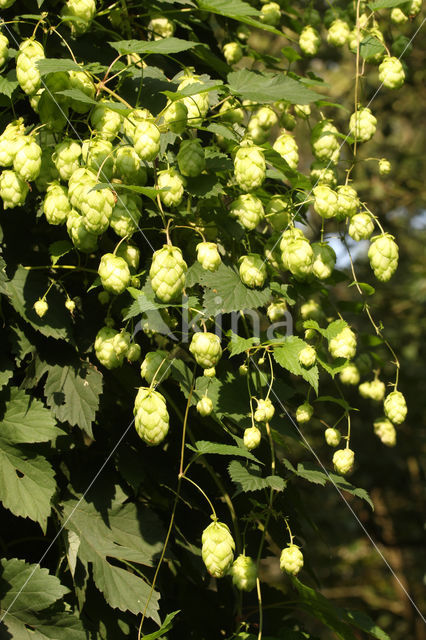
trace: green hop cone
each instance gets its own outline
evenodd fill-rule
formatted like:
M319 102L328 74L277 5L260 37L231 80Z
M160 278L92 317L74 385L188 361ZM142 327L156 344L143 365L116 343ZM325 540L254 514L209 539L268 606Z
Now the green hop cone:
M131 277L129 268L126 261L122 258L109 253L102 255L98 270L98 273L101 279L101 283L105 290L116 295L123 293L129 285Z
M14 170L24 181L32 181L36 179L41 169L41 148L32 137L29 136L24 139L25 141L17 151L13 163Z
M390 420L386 418L379 418L374 421L373 428L374 426L374 432L379 438L383 444L387 446L392 447L396 445L396 430L394 426Z
M7 125L0 137L0 166L5 167L12 166L16 154L22 144L24 144L25 138L24 136L25 128L22 117L11 122Z
M275 414L275 409L270 399L256 399L257 403L257 407L254 413L254 420L257 422L269 422Z
M33 308L37 315L41 318L47 313L48 309L48 304L46 300L44 299L39 299L34 303Z
M403 423L406 417L407 413L407 407L405 399L402 393L398 391L393 391L385 398L384 403L384 409L386 417L390 420L395 424L399 424Z
M93 82L89 74L83 71L75 71L73 70L68 72L70 88L83 92L89 99L94 99L96 90ZM89 103L72 98L68 98L69 107L80 114L87 113L93 106Z
M306 120L311 116L311 108L309 104L295 104L294 107L294 112L297 117Z
M160 444L167 435L169 428L169 416L165 399L162 394L147 387L140 387L135 400L134 410L136 431L142 440L148 445L153 446Z
M128 265L130 269L137 270L139 265L140 259L140 252L139 248L134 245L126 243L120 243L116 251L116 255L124 259Z
M114 166L114 159L112 154L113 150L112 144L109 140L105 140L101 138L93 138L82 142L82 159L85 166L90 169L99 176L101 181L105 182L109 182L112 178Z
M338 194L327 185L319 185L313 188L314 204L314 209L322 218L328 219L336 216L338 211Z
M300 364L304 367L308 368L314 365L316 361L316 352L315 348L310 345L302 349L299 353L298 357Z
M336 471L342 475L346 475L351 473L353 469L354 463L354 452L348 448L343 449L336 450L333 456L333 464Z
M212 378L216 376L216 371L215 367L211 367L204 369L204 373L203 371L205 377Z
M83 189L79 206L83 219L85 225L88 231L97 235L100 235L106 231L109 225L112 213L115 203L113 192L107 188L95 191L91 190L93 185L90 184Z
M326 163L318 161L314 161L311 166L310 173L311 181L313 186L322 185L327 185L332 188L336 187L337 181L337 177L334 166L330 166Z
M242 59L243 53L241 46L238 42L230 42L225 44L223 48L223 52L226 62L230 65L236 64Z
M152 33L150 34L154 40L158 40L164 38L168 38L172 36L175 30L175 26L174 22L165 17L159 15L153 17L148 24L148 30Z
M202 417L206 417L212 413L213 409L213 404L211 399L206 396L202 397L197 403L196 407L197 411Z
M375 276L380 281L385 282L390 279L397 269L399 253L398 246L390 234L385 234L373 238L368 251L368 257Z
M184 140L181 144L177 156L177 161L180 173L184 176L194 178L201 174L205 167L205 156L203 147L198 139L192 139L190 140Z
M239 261L239 273L241 280L246 286L251 288L260 287L264 285L266 279L267 273L266 267L262 258L259 254L252 253L241 257Z
M377 402L381 402L385 395L385 385L382 381L376 378L371 381L367 381L359 385L359 393L363 398L370 399Z
M162 249L157 250L154 254L149 274L153 291L159 300L163 302L169 302L177 298L182 294L185 284L185 277L187 269L187 265L183 258L180 248L169 245L163 245Z
M68 0L63 8L62 14L65 18L68 16L74 18L74 19L67 22L73 34L80 35L84 33L88 30L96 12L96 5L95 0Z
M303 424L309 422L313 414L313 407L308 402L304 402L303 404L298 406L296 410L296 420L299 424Z
M203 120L207 114L209 107L209 96L208 92L204 92L185 97L182 101L187 109L187 122L189 126L197 127L201 125ZM191 74L184 76L179 84L177 90L178 92L188 86L196 84L203 84L203 83L199 76Z
M41 85L41 77L36 64L38 60L45 59L44 48L40 43L32 39L27 39L21 42L16 60L16 74L18 82L22 89L27 95L31 95L37 92Z
M40 120L48 130L55 132L61 132L67 124L68 110L68 105L60 105L53 96L47 89L42 89L36 107Z
M351 218L358 213L360 205L358 195L355 189L349 185L341 185L337 187L337 196L338 200L337 205L337 219L342 220L345 218Z
M381 158L379 161L379 171L380 175L388 175L391 171L392 167L390 162L389 160L385 158Z
M136 123L134 134L134 149L142 161L152 161L158 154L160 147L160 132L157 126L148 120L142 120Z
M68 311L73 315L75 311L76 307L76 305L75 301L69 298L67 298L67 300L65 302L65 306Z
M93 188L97 182L95 174L90 170L82 167L75 170L68 181L68 196L72 207L79 209L81 208L86 192Z
M181 204L184 192L184 181L182 176L173 168L172 168L158 172L158 178L157 185L159 189L169 189L166 191L160 191L160 196L161 200L166 207L173 207L178 206Z
M341 358L350 359L355 356L357 343L355 334L349 327L345 327L333 338L329 340L329 344L328 346L330 354L335 358Z
M297 239L301 239L307 241L307 239L304 235L302 230L298 228L294 227L290 227L282 233L280 243L281 259L283 264L286 269L289 269L288 258L288 251L290 246L293 241Z
M372 217L367 213L358 213L351 218L348 230L350 237L357 241L370 238L374 230L374 223Z
M281 196L277 195L272 196L265 208L265 216L270 224L271 224L274 230L281 232L286 229L290 222L292 205L291 200Z
M264 155L261 149L255 146L250 145L248 146L241 146L236 153L234 161L234 174L236 181L241 189L248 192L252 191L261 186L265 179L266 175L266 165Z
M126 184L141 186L145 185L147 181L147 171L141 160L132 146L128 145L117 147L114 156L114 177L115 177L121 180Z
M286 316L287 306L286 302L273 302L268 305L267 311L267 316L271 323L279 322L281 320Z
M339 376L341 382L346 385L355 385L359 384L360 378L360 373L358 367L353 363L349 363L340 371Z
M221 120L233 124L235 123L240 124L244 121L244 111L241 107L241 103L237 99L233 98L227 98L223 103L219 111L221 116Z
M396 7L392 9L390 17L392 22L399 25L404 23L408 21L408 16L398 7Z
M299 46L303 54L307 56L314 56L318 52L321 41L320 37L317 30L313 27L307 24L303 29L300 34L299 39Z
M359 142L366 142L372 138L376 130L377 120L369 108L360 108L350 116L349 127L350 135Z
M141 355L141 348L139 344L135 343L134 343L130 345L126 354L126 357L129 362L136 362L140 359Z
M58 144L56 146L52 158L58 172L62 180L68 181L76 170L80 167L80 158L82 153L82 149L80 143L76 141L67 138Z
M4 34L0 33L0 68L3 67L9 56L9 40Z
M48 186L46 195L43 204L43 210L48 223L54 225L60 225L65 223L71 211L71 206L68 199L68 193L66 187L62 186L57 183L53 183Z
M142 211L142 202L140 197L135 193L129 192L131 193L122 193L117 197L117 201L113 207L111 217L109 222L111 227L119 237L124 237L128 236L130 237L137 231Z
M273 145L273 149L287 162L291 169L296 170L299 160L299 156L298 147L296 141L292 135L288 133L284 132L276 139Z
M155 375L156 384L165 381L169 376L171 372L170 367L170 362L168 358L168 354L166 351L158 350L156 351L148 352L145 357L141 365L141 376L146 380L148 384L152 384Z
M314 253L312 247L307 239L299 237L290 242L287 247L285 254L286 264L291 273L298 279L303 279L312 273L312 269L314 260Z
M197 254L197 260L201 265L204 269L212 272L216 271L219 267L222 261L220 255L218 251L217 244L210 242L201 242L196 246Z
M328 120L323 120L316 124L311 133L311 143L314 154L317 160L333 164L337 164L339 158L340 144L337 128Z
M109 108L104 101L100 101L93 110L90 117L91 123L98 135L98 136L107 140L113 140L117 135L121 127L122 121L122 116L117 112Z
M122 365L123 361L123 355L118 355L115 346L114 341L119 332L111 327L105 326L100 329L95 339L94 347L96 356L100 363L108 369L116 368Z
M164 122L168 129L174 133L179 135L183 133L187 127L188 121L188 110L186 106L183 102L179 101L175 101L170 103L164 113L163 118Z
M312 266L312 273L317 279L324 280L328 278L332 275L336 261L336 255L332 247L325 243L315 243L311 245L314 254L314 258Z
M322 309L318 302L313 299L309 299L307 302L301 305L300 312L302 319L305 320L311 319L319 321L322 319L323 315Z
M344 46L348 40L350 36L350 29L348 24L345 20L337 19L332 22L329 28L327 36L327 41L330 45L338 47Z
M117 333L112 340L114 349L116 354L119 359L123 360L127 354L130 346L131 338L131 334L128 332L123 330Z
M198 364L205 369L208 369L216 366L220 359L222 354L222 350L219 337L213 333L207 332L198 332L193 335L189 349Z
M76 248L83 253L90 253L96 250L97 246L97 235L89 232L86 227L82 216L76 211L72 209L69 214L66 223L68 234Z
M285 572L291 575L295 576L299 573L303 566L304 562L303 555L300 549L297 545L293 544L288 544L288 546L282 550L280 557L280 567L281 571Z
M243 554L240 554L233 563L231 568L232 580L235 587L242 591L250 592L255 587L257 579L257 571L256 564L252 558Z
M325 430L324 434L326 442L329 446L336 447L338 446L341 440L341 435L340 431L336 428L335 428L330 427Z
M255 229L264 217L264 209L261 200L251 194L242 194L230 204L230 214L234 217L236 217L242 226L249 230Z
M281 19L281 8L279 4L275 2L268 2L263 4L260 11L260 20L265 24L272 26L276 26L280 23Z
M245 429L243 439L244 444L248 450L252 450L258 447L261 441L261 432L258 427L253 426Z
M50 183L60 180L59 174L53 162L52 157L52 148L45 147L42 148L41 163L40 172L34 182L36 187L40 193L45 192Z
M402 64L398 58L389 56L385 56L379 67L379 80L386 88L395 89L400 87L404 84L405 78L405 73Z
M215 578L221 578L227 573L233 562L234 556L235 543L227 525L219 521L215 520L202 532L202 558L206 567L208 572Z
M29 190L28 184L15 172L10 170L4 170L0 176L0 196L3 202L4 209L17 207L23 205Z
M422 0L409 0L408 4L406 6L404 3L404 11L410 18L414 18L415 17L420 13L422 6Z

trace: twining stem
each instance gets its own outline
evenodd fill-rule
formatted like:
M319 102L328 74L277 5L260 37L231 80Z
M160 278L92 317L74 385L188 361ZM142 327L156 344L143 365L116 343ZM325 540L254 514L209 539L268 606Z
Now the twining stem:
M128 108L132 110L133 110L133 106L130 104L115 92L111 89L101 82L97 85L97 93L104 91L111 95L117 100L123 104Z
M97 270L79 266L71 265L44 265L42 266L22 266L26 270L30 270L61 269L67 269L79 271L84 271L92 273L98 274Z
M214 520L217 520L217 515L213 505L211 501L208 497L207 495L201 488L198 484L188 477L183 474L185 473L182 473L180 477L191 483L192 485L196 487L205 498L207 501L212 511L212 516Z

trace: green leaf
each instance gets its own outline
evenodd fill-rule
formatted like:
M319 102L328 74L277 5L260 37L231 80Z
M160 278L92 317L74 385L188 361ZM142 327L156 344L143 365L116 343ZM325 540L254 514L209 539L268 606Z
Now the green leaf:
M361 41L359 49L361 57L368 60L368 59L377 54L379 54L385 51L385 48L378 38L372 35L368 35Z
M48 58L44 59L36 60L36 65L41 76L44 76L50 73L60 72L75 71L82 71L83 67L75 63L73 60L64 58Z
M344 399L331 396L323 396L316 398L315 402L330 402L336 404L340 406L348 412L351 410L351 407Z
M39 523L45 532L47 519L50 514L51 508L50 501L56 489L53 469L45 457L36 453L33 448L24 445L16 446L11 446L7 441L0 438L0 499L5 507L17 516L27 517Z
M325 358L327 357L325 353L317 352L317 362L326 370L329 375L333 378L341 371L342 371L347 364L348 360L341 358L335 358L332 362L328 362Z
M281 100L286 100L293 104L306 104L317 101L321 96L315 92L309 89L300 82L281 73L263 73L242 69L228 74L228 87L231 93L244 99L248 99L261 103L271 103Z
M234 483L237 484L241 491L248 492L262 490L267 488L271 488L278 491L283 491L287 483L280 476L269 476L265 478L261 477L260 467L256 465L250 464L246 467L236 459L229 464L228 469L231 478Z
M0 438L7 441L12 444L46 442L55 438L59 435L63 435L64 431L56 427L56 423L49 410L44 407L41 401L26 394L24 390L13 387L10 390L10 397L6 403L6 411L0 423Z
M231 128L219 123L212 123L203 129L209 131L223 137L228 140L238 142L238 137L235 131Z
M0 354L0 389L2 389L8 382L13 375L14 369L14 365L12 361L4 354Z
M129 54L133 53L142 54L160 54L165 55L178 53L199 46L199 43L180 39L173 37L153 41L129 40L107 43L121 54Z
M148 197L153 201L155 201L159 192L170 190L167 188L158 189L154 187L144 187L136 185L132 185L116 184L115 182L113 186L115 191L121 190L122 189L132 191ZM99 183L93 187L91 191L101 190L106 188L111 189L111 183Z
M209 198L216 197L224 193L223 187L217 177L214 175L203 174L196 178L187 178L185 189L190 195L200 198Z
M96 100L87 95L79 89L73 88L75 89L67 89L55 92L55 94L59 95L63 95L71 99L84 103L93 105L97 104Z
M371 285L367 283L357 282L353 282L347 286L351 287L356 286L360 288L365 295L370 296L374 294L375 292L375 288L371 286Z
M59 240L49 245L49 253L51 257L52 264L56 265L60 258L69 253L73 248L72 243L66 240Z
M230 341L228 347L230 353L230 357L241 354L247 350L251 347L257 345L260 341L258 337L254 336L250 338L243 338L232 332L232 330L229 330L226 335L230 337Z
M16 70L11 70L5 75L0 75L0 94L4 95L9 98L11 98L13 93L19 84L16 78Z
M372 11L384 8L389 8L402 6L408 4L407 0L377 0L376 2L372 2L367 5Z
M175 612L168 614L165 619L160 628L156 632L143 636L143 640L155 640L172 629L173 625L172 622L176 615L180 613L180 611L175 611Z
M294 305L297 301L289 295L288 290L290 287L290 285L274 282L273 281L270 285L271 290L276 292L280 294L290 305Z
M317 394L318 392L318 384L319 378L318 367L315 365L307 369L300 364L299 359L299 355L302 350L308 346L306 342L295 336L290 336L283 339L283 345L274 348L273 355L276 362L296 376L302 376L314 389Z
M198 5L200 10L218 14L227 17L235 17L260 16L260 11L256 9L249 4L240 0L234 0L230 4L228 0L198 0Z
M46 611L46 618L43 614L35 616L28 613L22 614L21 619L8 614L4 621L6 627L8 632L7 640L87 640L87 635L81 621L73 615L67 612L55 615L49 615Z
M204 455L209 454L226 455L242 457L256 462L260 462L254 455L244 448L232 445L222 444L206 441L196 441L194 447L190 445L186 446L193 451Z

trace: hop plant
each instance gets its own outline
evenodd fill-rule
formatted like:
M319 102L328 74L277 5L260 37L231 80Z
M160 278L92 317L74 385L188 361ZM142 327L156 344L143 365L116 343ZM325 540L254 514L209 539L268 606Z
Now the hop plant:
M119 367L123 364L124 354L118 354L116 350L116 344L115 339L119 332L113 328L108 326L103 326L98 332L96 336L94 345L96 357L106 369L111 369Z
M167 435L169 428L169 416L165 399L161 393L146 387L141 387L138 391L134 404L135 426L137 432L140 438L148 445L153 446L160 444Z
M360 373L358 367L353 363L349 363L342 368L341 372L340 370L339 377L341 382L346 385L355 385L359 384L360 378Z
M386 418L379 418L374 421L373 429L374 427L374 432L379 438L383 444L387 446L392 447L396 445L396 430L394 426L390 420Z
M269 222L274 229L281 232L289 225L291 217L291 201L278 195L272 196L272 197L267 204L264 212Z
M158 350L156 351L148 352L145 357L141 365L141 376L145 379L148 384L152 384L155 375L157 383L163 382L169 378L171 372L170 367L170 363L168 360L168 354L166 351Z
M241 146L236 153L234 161L234 174L236 181L241 189L248 192L255 190L263 184L266 176L266 165L264 155L261 149L252 145Z
M81 199L77 205L82 214L84 223L88 231L96 235L100 235L105 232L109 225L115 203L113 192L109 189L105 188L100 190L92 190L93 184L89 183L83 189L81 195Z
M80 158L82 154L82 146L76 141L66 138L56 145L55 149L52 155L52 158L58 172L62 180L68 181L76 170L80 167Z
M382 175L386 175L390 173L392 168L390 161L385 158L381 158L379 161L379 173Z
M257 407L254 413L254 420L257 422L269 422L275 414L275 409L270 399L257 399Z
M309 422L313 414L313 407L307 401L297 407L296 412L296 421L300 424Z
M318 321L322 319L323 313L321 307L318 302L313 299L309 299L306 303L302 304L300 311L301 316L303 320L313 319Z
M123 119L122 124L123 131L126 137L134 144L136 139L135 138L136 125L139 123L143 123L147 121L153 122L153 117L149 110L145 109L134 109Z
M252 450L258 447L261 441L261 432L258 427L255 426L245 429L243 439L244 445L249 449L247 450Z
M350 29L348 24L345 20L337 19L332 22L329 28L327 36L327 42L333 46L342 47L348 40L350 36Z
M3 67L9 56L9 40L4 34L0 33L0 68Z
M118 295L124 292L129 285L131 277L129 268L126 261L122 258L109 253L107 253L102 256L99 266L98 273L101 279L102 286L109 292Z
M45 58L44 49L40 43L32 39L26 39L20 44L16 61L16 74L18 82L22 89L27 95L31 95L37 92L41 85L41 78L36 62Z
M70 298L67 298L65 302L65 306L66 308L70 313L72 316L74 313L76 308L76 304L75 301Z
M94 234L88 231L84 223L83 217L76 211L73 208L68 215L66 223L68 235L69 235L76 249L84 253L90 253L97 248L97 235Z
M141 356L141 348L139 344L135 343L134 343L129 346L129 347L126 354L126 357L129 362L135 362L139 360Z
M124 259L128 265L130 269L137 270L139 265L140 259L140 252L139 248L132 244L124 243L120 243L116 250L116 255Z
M115 204L114 204L109 222L111 227L119 237L130 237L137 231L142 211L142 202L139 196L134 193L131 192L127 193L120 193Z
M406 402L404 396L401 392L397 391L393 391L385 398L384 403L384 409L386 417L390 420L395 424L399 424L403 423L406 417L407 413L407 407Z
M112 341L114 348L116 354L119 359L123 360L127 354L130 346L131 339L131 335L129 332L122 330L121 332L117 332Z
M371 399L377 402L381 402L385 395L385 385L382 381L377 378L371 381L367 381L359 385L359 392L362 397L366 398Z
M201 125L203 120L206 116L209 108L209 101L208 92L204 92L185 97L182 102L187 107L187 121L189 126L197 127ZM178 92L188 86L195 84L204 84L198 76L191 73L185 76L178 85Z
M354 240L358 241L370 238L374 230L374 223L371 216L366 213L358 213L351 218L348 230L348 233Z
M256 584L257 576L257 571L256 564L252 558L241 553L235 560L232 565L231 570L233 584L240 590L250 592Z
M127 184L142 186L146 185L147 177L147 171L141 160L132 146L128 145L124 145L115 149L114 156L114 176Z
M182 294L185 283L185 276L187 269L187 265L183 258L180 248L169 245L163 245L163 247L154 253L149 274L152 288L157 298L163 302L169 302L177 298Z
M157 155L160 149L160 132L157 126L148 120L142 120L136 123L134 134L134 147L136 152L143 161L152 161Z
M396 7L392 9L390 16L391 20L394 24L399 24L397 25L403 24L408 21L408 16L398 7Z
M187 126L188 122L188 110L184 102L177 101L173 102L168 105L163 117L164 122L170 131L177 134L182 134L185 130Z
M266 279L267 274L266 267L262 258L260 255L252 253L241 257L239 261L239 272L241 280L245 285L251 288L262 287Z
M323 184L328 186L333 189L337 183L337 176L334 167L319 161L316 161L312 163L310 171L310 175L313 186L321 185Z
M399 253L398 247L393 238L390 234L385 234L373 238L368 251L368 257L375 276L380 281L385 282L390 279L397 269Z
M236 64L242 59L243 53L241 46L238 42L230 42L225 44L223 48L223 52L226 62L230 65Z
M101 180L109 182L112 178L114 166L113 149L113 145L109 140L105 140L101 138L93 138L82 143L82 160L86 167L92 169L94 173L100 176Z
M239 101L234 98L227 98L223 103L219 111L222 120L226 122L235 123L241 124L244 119L244 112Z
M377 120L369 108L360 108L351 115L349 123L350 134L359 142L366 142L372 138L376 130Z
M283 319L286 315L287 310L287 306L286 302L273 302L268 305L267 311L267 315L270 321L270 322L274 323L279 321Z
M227 573L233 562L234 556L235 543L227 525L221 522L215 520L203 531L202 538L202 558L209 573L216 578L221 578Z
M84 33L88 30L96 12L96 5L95 0L67 0L61 14L65 17L70 17L75 18L67 23L70 27L71 31L76 35L80 35Z
M384 86L391 89L395 89L400 87L404 84L405 74L402 64L398 58L389 56L385 56L379 67L379 80Z
M284 132L276 139L273 145L273 149L286 161L290 168L296 170L299 160L299 155L297 143L292 135Z
M341 440L341 435L340 431L336 428L335 428L330 427L325 430L324 434L326 442L329 446L336 447L338 446Z
M71 211L71 206L68 199L67 189L57 183L53 183L48 186L45 198L43 204L43 210L47 221L53 225L60 225L65 223Z
M212 413L213 409L213 403L212 401L209 397L205 396L204 397L200 399L197 403L196 407L197 411L202 417L206 417Z
M343 449L336 450L333 456L333 464L336 471L342 475L346 475L352 472L354 463L354 452L348 448Z
M32 137L25 137L23 143L16 152L13 163L14 170L24 181L34 181L37 177L41 168L41 148Z
M68 72L69 85L71 89L76 89L82 92L89 98L93 100L95 97L95 86L89 74L83 71L78 71L72 70ZM69 106L76 112L82 114L87 113L92 108L90 103L83 102L73 98L68 98Z
M296 238L288 244L285 254L285 263L287 267L297 279L303 279L311 274L314 260L314 253L312 247L306 238ZM284 252L283 254L283 264L284 262Z
M260 20L266 24L272 26L276 26L280 23L281 19L281 9L279 4L275 2L269 2L262 5L260 12Z
M355 189L349 185L341 185L337 187L337 217L340 221L345 218L351 218L358 213L360 205L359 197Z
M167 18L160 15L152 17L148 25L148 29L151 33L154 40L159 40L163 38L167 38L171 37L174 33L175 29L175 23Z
M327 185L320 185L313 188L314 203L314 209L322 218L328 219L337 215L338 209L338 194Z
M190 177L196 177L204 171L205 167L205 154L200 142L198 139L192 139L188 140L184 140L181 144L177 156L177 161L180 172L183 176Z
M284 265L287 270L289 268L287 262L287 253L289 245L296 239L308 240L304 235L302 230L298 228L291 226L283 232L281 237L280 244L280 250L282 253L282 261Z
M315 348L309 345L302 349L299 353L298 358L301 365L308 368L314 365L316 361L316 352Z
M334 269L336 261L336 255L332 247L325 243L314 243L312 247L314 258L312 266L312 274L320 280L324 280L330 277Z
M222 261L220 255L218 251L217 244L210 242L202 242L196 245L197 255L197 260L201 265L204 269L212 272L216 271L219 267Z
M4 209L17 207L23 205L29 190L28 184L15 172L10 170L4 170L0 176L0 196L3 202Z
M241 225L248 230L254 230L264 218L264 209L261 200L257 197L250 194L242 194L230 204L230 214L238 219Z
M167 207L173 207L178 206L182 201L184 190L184 182L182 176L173 168L159 172L158 177L157 185L159 189L169 189L164 191L160 191L160 197L163 203Z
M314 56L318 52L321 40L317 30L313 26L307 25L303 29L299 37L299 46L302 52L307 56Z
M340 145L337 128L328 120L321 120L313 129L311 135L311 143L314 154L317 160L329 163L336 164L339 157Z
M43 298L44 299L39 298L34 304L33 307L37 315L41 318L47 313L48 309L48 305L47 301Z
M208 369L216 366L220 359L222 354L222 350L219 336L209 332L198 332L193 335L189 349L198 364L204 369Z
M353 331L349 327L345 327L333 338L329 340L329 344L328 346L330 354L335 358L340 358L351 359L355 356L356 350L356 337Z
M281 551L280 560L280 567L281 571L285 572L291 575L295 576L299 573L303 566L304 562L303 554L300 549L297 545L291 543L285 548Z
M15 156L20 147L24 144L25 140L24 134L25 128L22 117L17 120L13 121L7 125L0 137L0 166L6 167L14 165L13 164Z

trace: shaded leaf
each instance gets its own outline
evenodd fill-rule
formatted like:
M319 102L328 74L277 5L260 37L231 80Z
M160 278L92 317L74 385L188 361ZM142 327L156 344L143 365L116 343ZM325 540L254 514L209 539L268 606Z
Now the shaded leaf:
M134 40L129 40L107 43L121 54L129 54L133 53L144 54L162 54L164 55L178 53L200 45L199 43L180 39L173 37L150 41Z
M285 100L293 104L306 104L317 101L322 96L309 89L300 82L281 73L263 73L242 69L228 74L228 87L231 93L244 99L248 99L260 103L271 103L281 100Z
M194 447L190 445L186 445L189 449L197 453L204 454L212 454L236 456L259 462L253 454L246 449L232 445L222 444L206 441L197 441Z
M318 392L318 384L319 378L318 367L315 365L309 368L306 368L301 365L299 361L299 355L302 350L308 346L306 342L295 336L291 336L283 338L283 342L282 346L273 347L273 356L277 363L295 375L302 376L314 389L317 394Z
M271 488L278 491L283 491L286 485L286 483L284 479L278 476L269 476L265 478L261 477L260 472L260 467L256 465L251 464L246 467L238 461L234 460L229 464L228 469L231 478L234 483L237 484L241 491L248 492Z
M45 442L51 440L65 432L56 427L56 423L49 410L45 408L41 401L26 394L24 390L12 387L10 390L10 397L6 403L6 411L0 423L0 438L7 441L11 444Z
M82 71L83 67L75 63L73 60L65 58L47 58L43 59L36 60L36 65L41 76L46 75L50 73L60 72L75 71Z

